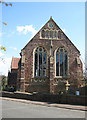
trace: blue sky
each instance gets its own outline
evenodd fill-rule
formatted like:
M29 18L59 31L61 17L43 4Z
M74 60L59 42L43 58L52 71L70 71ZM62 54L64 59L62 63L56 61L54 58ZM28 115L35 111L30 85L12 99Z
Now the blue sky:
M12 2L13 6L11 8L10 6L6 7L3 3L2 8L2 21L6 22L8 26L2 25L2 30L0 33L0 37L2 38L0 41L0 45L2 45L6 47L6 52L0 51L0 57L1 55L4 59L5 57L5 64L1 63L0 67L2 67L2 71L1 69L0 72L2 74L7 74L8 69L10 68L11 60L12 56L16 57L20 57L19 53L20 53L21 50L28 42L34 35L50 18L50 16L52 16L54 20L59 26L60 28L64 30L65 33L80 51L81 53L81 58L83 62L85 58L85 17L85 2L44 2Z

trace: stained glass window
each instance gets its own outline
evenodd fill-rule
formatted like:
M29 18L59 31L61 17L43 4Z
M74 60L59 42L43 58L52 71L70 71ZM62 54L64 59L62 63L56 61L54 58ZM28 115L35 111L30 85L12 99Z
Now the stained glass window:
M66 49L62 47L61 49L61 47L57 49L56 56L56 76L67 76L68 72L68 62L67 55L68 55L66 50L64 50Z

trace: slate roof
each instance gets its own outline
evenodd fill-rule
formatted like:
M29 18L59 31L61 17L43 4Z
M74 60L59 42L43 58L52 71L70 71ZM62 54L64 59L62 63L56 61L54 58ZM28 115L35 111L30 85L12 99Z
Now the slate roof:
M18 63L20 59L21 58L18 58L12 57L11 68L12 69L18 69Z

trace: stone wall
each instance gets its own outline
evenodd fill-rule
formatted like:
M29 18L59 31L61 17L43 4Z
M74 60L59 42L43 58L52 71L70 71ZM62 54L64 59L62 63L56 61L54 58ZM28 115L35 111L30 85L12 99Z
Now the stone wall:
M48 28L48 24L46 24L30 41L22 50L21 53L21 68L19 72L21 73L20 82L20 89L21 91L32 92L48 92L56 94L60 91L57 89L59 84L59 81L67 81L69 82L71 86L70 87L76 88L80 87L80 86L82 79L83 73L81 60L79 64L77 61L77 58L79 58L80 54L79 50L74 46L74 45L62 31L61 38L62 39L54 39L56 40L50 39L42 39L40 36L41 33L40 33L42 29ZM46 78L46 85L45 83L43 79L39 78L38 79L38 88L37 86L37 82L35 82L34 71L34 50L39 46L40 46L44 47L47 51L47 58L48 64L47 66L48 74ZM67 78L56 78L55 75L55 52L58 47L62 47L61 46L65 47L65 48L68 52L68 72L69 70ZM61 30L60 29L56 24L54 21L55 27L57 30ZM52 53L51 55L50 51L51 49ZM51 61L52 58L52 63ZM65 82L64 83L65 85Z
M42 87L44 92L45 91L47 90L47 93L49 88L50 88L54 89L54 90L49 90L52 91L55 93L55 87L55 83L57 86L58 82L55 81L55 62L54 60L53 63L53 76L51 74L50 71L50 60L49 62L50 56L50 41L48 40L39 40L33 39L27 46L25 49L25 59L24 68L25 76L23 76L24 72L22 75L23 70L22 69L21 75L22 77L21 78L25 77L24 78L24 82L26 83L21 82L21 89L24 89L22 84L25 84L25 90L23 91L27 91L30 92L37 88L37 85L36 86L36 88L35 87L36 82L33 82L32 84L32 80L33 79L34 81L33 70L33 51L36 47L40 46L44 46L46 48L48 57L48 76L47 80L49 85L45 86L47 87ZM67 50L68 48L69 59L68 57L69 61L69 74L68 78L67 78L72 87L76 88L76 87L80 86L81 82L80 84L80 79L79 82L77 78L81 77L77 75L79 74L77 72L79 68L81 74L79 75L82 75L82 65L81 67L80 65L78 69L78 64L76 63L76 59L78 55L79 57L79 53L76 50L71 44L72 43L69 43L69 47L66 43L65 40L60 41L56 40L58 41L54 40L56 41L53 40L52 43L53 41L53 59L55 60L55 57L54 53L57 48L61 46L64 46ZM53 77L53 83L52 84L52 85L51 84L52 81L50 81L50 77L52 76ZM38 87L44 86L44 83L43 82L39 82L42 83L42 84L43 85L39 86L40 84L38 86ZM39 91L37 90L35 90L35 91ZM54 87L50 87L52 86L53 86ZM34 83L34 85L33 85L33 83ZM28 89L29 88L31 89ZM34 88L33 87L34 86L34 87Z
M10 92L2 92L2 97L7 97L20 99L33 100L37 101L50 102L55 103L68 104L83 105L85 105L86 107L87 103L87 96L79 96L65 95L60 96L58 95L48 94L44 93L46 94L35 93L29 94L31 93L18 93L14 92L16 93Z

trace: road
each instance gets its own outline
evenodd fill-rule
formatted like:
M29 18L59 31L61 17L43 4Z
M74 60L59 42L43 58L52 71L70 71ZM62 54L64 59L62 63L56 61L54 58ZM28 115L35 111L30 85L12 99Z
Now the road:
M76 110L66 109L54 107L49 107L40 105L30 104L19 102L7 100L2 100L2 118L85 118L85 111ZM1 99L0 101L1 103Z

